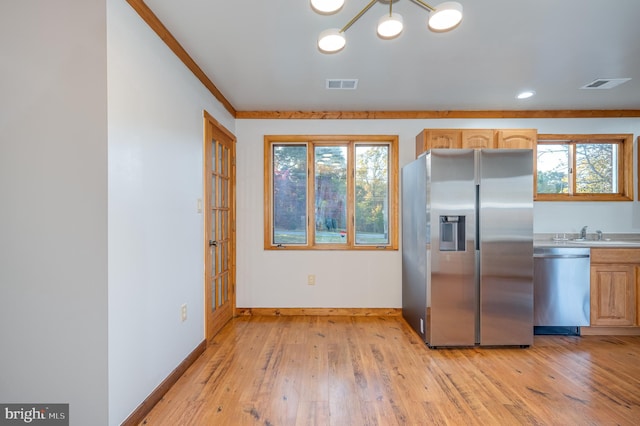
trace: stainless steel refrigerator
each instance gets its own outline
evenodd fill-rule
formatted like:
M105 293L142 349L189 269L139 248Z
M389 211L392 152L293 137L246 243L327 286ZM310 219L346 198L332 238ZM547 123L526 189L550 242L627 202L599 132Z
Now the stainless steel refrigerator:
M532 150L510 149L433 149L402 168L402 282L403 316L430 347L471 346L530 346L533 342L533 168Z

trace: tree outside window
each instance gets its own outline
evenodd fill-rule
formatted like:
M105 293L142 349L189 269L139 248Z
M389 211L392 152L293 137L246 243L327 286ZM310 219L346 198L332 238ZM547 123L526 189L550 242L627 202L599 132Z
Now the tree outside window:
M632 200L633 196L631 179L632 173L632 135L550 135L538 134L537 153L536 200L565 200L584 200L597 201Z
M290 136L266 136L265 141L265 249L397 249L397 136L321 136L309 138Z

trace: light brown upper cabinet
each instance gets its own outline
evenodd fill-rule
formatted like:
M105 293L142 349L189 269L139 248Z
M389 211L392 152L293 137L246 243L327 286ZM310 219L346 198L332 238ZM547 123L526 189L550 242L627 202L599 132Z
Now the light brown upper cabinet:
M496 131L492 129L466 129L462 131L462 148L470 149L491 148L495 148L496 146L495 138L496 134Z
M425 152L431 149L444 148L450 149L453 148L461 148L462 134L461 129L425 129L416 136L416 157Z
M537 129L504 129L497 131L497 148L527 149L535 149L537 141Z
M425 129L416 136L416 157L425 152L431 149L442 148L465 148L469 149L486 148L513 148L536 149L537 129Z

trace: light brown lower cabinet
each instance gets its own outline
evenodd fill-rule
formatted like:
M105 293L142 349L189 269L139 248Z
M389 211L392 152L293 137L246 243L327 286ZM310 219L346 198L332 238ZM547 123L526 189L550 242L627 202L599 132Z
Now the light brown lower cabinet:
M591 249L591 269L590 273L591 283L590 305L591 311L591 327L603 326L608 327L635 327L640 325L640 314L637 309L640 304L638 293L638 288L640 280L640 249L608 248L604 249Z
M632 265L593 265L591 269L591 326L633 326L637 324L636 311L636 267Z

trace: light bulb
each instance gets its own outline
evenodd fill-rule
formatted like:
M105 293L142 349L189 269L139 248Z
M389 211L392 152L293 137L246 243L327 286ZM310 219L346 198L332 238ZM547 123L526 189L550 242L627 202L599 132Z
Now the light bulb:
M318 38L318 48L324 53L332 53L336 52L340 50L344 47L346 43L346 39L343 34L340 30L336 28L332 28L321 32Z
M344 4L344 0L311 0L310 2L313 9L317 12L323 14L331 14L336 12L342 8Z
M451 29L458 25L461 21L463 16L463 8L461 4L457 2L445 2L435 7L435 11L431 13L428 22L428 26L434 31L446 31Z
M377 32L380 37L387 39L393 38L398 36L402 32L403 28L403 19L401 15L396 13L392 13L391 15L386 15L381 17L378 23Z

